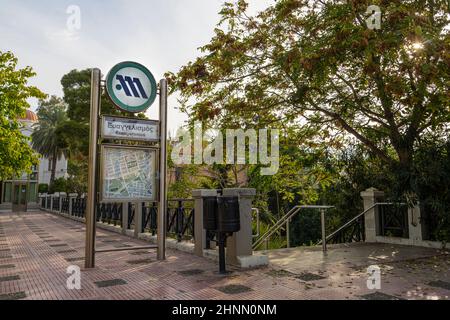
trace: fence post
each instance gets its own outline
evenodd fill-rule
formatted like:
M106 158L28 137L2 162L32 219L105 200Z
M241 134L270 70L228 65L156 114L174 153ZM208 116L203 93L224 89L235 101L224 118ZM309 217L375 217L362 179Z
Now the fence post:
M366 242L376 242L376 238L378 233L379 223L378 209L375 207L367 211L364 217L365 221L365 234ZM364 210L366 210L373 206L375 203L383 201L384 192L376 189L377 188L368 188L368 189L360 193L363 200Z
M286 232L287 244L287 248L290 248L290 219L287 219L286 224Z
M73 216L73 199L77 197L79 195L75 193L71 193L68 195L69 199L69 205L68 214L69 216Z
M226 251L226 255L227 261L231 264L236 264L242 266L246 264L254 266L262 264L266 264L266 262L253 255L252 244L253 240L252 221L252 201L256 194L256 190L252 188L225 188L223 191L223 196L230 196L239 197L240 223L240 231L234 233L229 237L227 238Z
M123 202L122 205L122 234L124 234L125 235L128 228L128 213L129 215L128 208L128 202Z
M53 205L54 199L54 195L50 195L50 204L49 211L52 212L53 212Z
M60 192L62 193L59 193L59 212L61 215L62 211L63 198L64 198L68 195L64 192Z
M203 227L203 198L210 196L217 196L217 191L208 189L196 189L198 190L193 190L192 195L195 201L194 206L194 222L195 220L194 229L194 235L195 233L194 241L195 245L194 254L198 256L203 256L203 251L205 247L206 243L206 231Z
M325 216L325 210L323 209L320 210L321 214L321 224L322 242L323 252L325 252L327 251L326 236Z
M134 235L137 239L139 234L140 233L142 232L142 216L143 212L142 207L142 202L137 202L136 205L135 210L134 223L135 221L134 231Z

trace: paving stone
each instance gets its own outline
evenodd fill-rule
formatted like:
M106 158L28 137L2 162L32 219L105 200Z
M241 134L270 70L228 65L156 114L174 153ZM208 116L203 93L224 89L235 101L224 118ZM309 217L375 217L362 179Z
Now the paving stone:
M324 277L316 274L310 273L303 273L294 277L303 281L313 281L322 280L326 278Z
M119 244L117 245L112 246L115 248L128 248L132 247L132 245L124 244Z
M429 286L436 287L448 290L450 290L450 282L443 281L439 280L435 281L428 283Z
M204 270L198 269L188 269L190 270L186 270L178 271L178 272L180 275L189 276L197 275L205 273L204 272Z
M56 251L60 254L67 253L72 253L77 252L77 250L71 249L69 250Z
M83 261L84 259L84 257L74 257L72 258L65 258L66 261L70 262Z
M128 284L127 283L125 280L121 279L112 279L110 280L101 281L93 282L100 288L115 286Z
M148 251L130 251L129 254L132 255L141 255L150 254L150 252Z
M229 285L220 287L216 287L215 289L227 294L236 294L248 292L253 290L252 289L248 287L243 285L238 285L233 284Z
M28 296L24 293L26 292L14 292L16 293L0 294L0 300L17 300L26 298Z
M265 274L275 277L293 277L298 276L297 274L284 270L271 270Z
M400 298L392 295L391 295L380 292L369 293L371 294L362 295L361 297L366 300L404 300Z
M0 282L3 282L16 280L20 280L20 276L16 275L12 275L14 276L10 276L0 277Z
M154 260L150 259L142 259L138 260L130 260L125 263L132 264L146 264L154 262Z

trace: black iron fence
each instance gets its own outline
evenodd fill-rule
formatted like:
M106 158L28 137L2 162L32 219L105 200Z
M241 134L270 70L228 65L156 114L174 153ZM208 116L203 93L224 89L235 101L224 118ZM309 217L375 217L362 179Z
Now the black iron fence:
M360 215L354 219L349 223L332 234L327 238L327 243L332 244L359 242L365 241L365 215Z
M68 197L65 197L61 198L61 212L68 214L69 212L70 207L69 202L70 204L70 199Z
M166 222L168 234L175 236L178 241L194 238L194 201L191 199L173 199L168 201L167 218L167 222Z
M142 203L101 203L97 205L96 212L96 221L111 225L123 227L122 223L124 209L128 214L128 218L126 222L126 229L133 229L138 225L136 219L136 205L142 205L141 226L140 234L146 232L155 235L157 230L157 224L158 202L144 202ZM194 239L194 199L170 199L168 201L166 217L167 235L177 239L178 241ZM67 214L74 217L85 218L86 206L86 197L52 196L43 196L40 202L41 208Z
M400 204L398 205L384 204L380 204L377 206L378 212L379 234L381 236L408 238L409 238L408 215L408 206Z
M123 204L121 203L100 203L97 205L97 209L96 211L97 215L96 219L101 222L114 225L114 226L118 225L122 226L122 220Z

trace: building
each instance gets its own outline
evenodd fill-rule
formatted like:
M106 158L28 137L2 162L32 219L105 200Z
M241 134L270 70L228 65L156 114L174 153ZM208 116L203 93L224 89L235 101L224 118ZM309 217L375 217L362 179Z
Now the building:
M24 211L36 209L38 208L38 188L39 184L49 184L52 168L51 169L52 161L46 158L41 158L38 166L33 166L31 174L24 174L20 177L15 177L10 180L1 181L0 186L0 211ZM38 120L37 115L32 110L27 110L24 118L19 119L22 126L21 130L24 135L30 137L33 131L33 126ZM55 178L67 177L67 159L63 157L56 162L56 171Z

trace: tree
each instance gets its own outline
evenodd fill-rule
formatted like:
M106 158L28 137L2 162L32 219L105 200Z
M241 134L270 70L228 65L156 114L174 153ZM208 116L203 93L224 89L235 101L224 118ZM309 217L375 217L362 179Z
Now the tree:
M29 145L29 139L21 133L20 124L17 119L25 116L25 112L29 105L26 99L33 98L42 98L45 96L40 90L33 86L28 86L28 79L36 75L30 66L22 69L17 69L18 59L10 52L0 52L0 180L10 178L14 175L20 175L24 172L30 172L32 165L37 164L38 159Z
M213 121L223 126L264 126L275 125L285 127L300 124L317 132L324 143L337 142L336 146L342 145L342 137L346 143L358 141L390 167L408 173L403 176L408 180L412 171L414 150L423 135L431 131L438 132L442 137L448 134L450 115L448 88L450 61L448 57L450 46L446 1L429 0L389 1L338 0L334 1L281 0L253 18L246 14L247 2L240 0L234 4L226 2L221 13L222 18L210 43L202 47L203 56L181 68L177 74L169 74L172 92L178 91L181 96L184 110L194 119ZM381 30L370 30L366 24L365 12L370 4L378 4L383 12Z
M55 180L56 168L57 160L61 159L62 156L66 156L67 152L57 134L59 127L67 121L66 106L63 100L55 96L51 96L48 100L41 100L37 112L39 121L35 126L34 132L32 134L32 145L35 150L52 162L51 170L50 187Z
M89 141L90 100L91 88L91 69L85 69L83 70L73 70L63 76L61 80L64 96L64 101L67 105L67 112L68 120L58 128L57 133L61 141L59 142L67 149L69 157L68 168L68 172L70 176L69 183L73 189L80 193L87 189L87 175L88 163ZM126 116L131 117L135 116L121 111L116 108L108 98L104 90L101 95L101 114ZM145 114L140 114L136 117L145 118Z
M62 77L61 82L63 88L64 100L68 106L67 114L70 119L79 123L88 124L90 117L90 105L91 83L91 69L85 69L83 70L73 70ZM101 113L109 115L125 115L124 113L115 108L111 101L107 97L106 93L102 91L101 100Z

